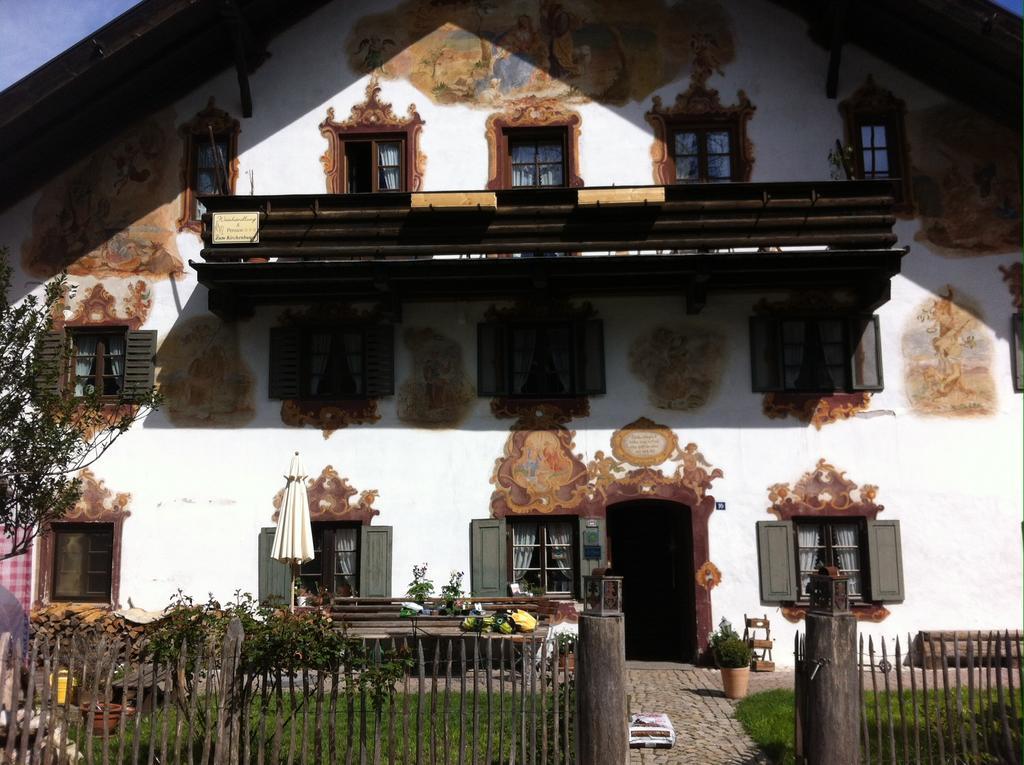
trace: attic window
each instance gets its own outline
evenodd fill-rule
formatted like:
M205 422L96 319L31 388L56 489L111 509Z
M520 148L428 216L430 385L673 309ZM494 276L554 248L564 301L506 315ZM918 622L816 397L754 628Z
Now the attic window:
M179 230L201 231L201 219L205 209L199 200L198 196L223 195L234 194L238 174L237 141L240 129L238 121L230 117L228 113L215 107L212 98L207 107L190 121L178 128L184 144L181 170L182 196L181 216L178 221Z
M909 211L912 207L909 165L906 146L904 120L905 104L888 91L877 86L870 75L865 84L839 106L845 117L847 143L853 150L854 177L868 179L894 179L900 181L892 185L897 210Z

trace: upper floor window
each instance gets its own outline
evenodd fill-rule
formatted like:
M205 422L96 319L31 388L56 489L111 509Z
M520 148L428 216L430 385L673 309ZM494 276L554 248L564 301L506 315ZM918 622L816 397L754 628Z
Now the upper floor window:
M39 349L39 359L43 376L37 383L40 389L56 395L62 392L78 397L93 396L122 399L129 398L149 391L154 385L156 330L133 330L123 327L83 326L48 333Z
M379 138L347 136L341 141L344 152L344 163L345 193L359 193L407 190L404 168L405 139L392 136Z
M332 400L371 398L392 395L394 391L393 325L352 324L342 325L279 327L271 329L270 370L270 397L279 399Z
M478 394L484 396L537 397L566 397L604 393L605 386L602 325L599 319L549 322L489 322L478 325Z
M874 316L822 316L818 317L756 317L751 320L751 343L753 387L755 392L778 391L828 394L836 392L882 390L882 374L878 319Z
M124 387L126 339L124 329L98 331L92 328L70 329L73 351L74 395L79 397L96 394L102 396L119 396Z
M870 75L865 84L840 105L845 118L847 142L852 149L853 171L857 178L872 179L899 179L900 183L894 185L893 190L897 206L907 210L911 204L910 168L907 160L904 122L905 104L888 91L878 87Z
M178 221L179 230L190 229L198 232L201 228L201 218L206 209L197 197L234 194L238 174L237 143L239 123L222 110L215 108L212 98L207 107L178 130L183 139L182 181L183 187L181 216Z
M565 131L562 127L540 131L509 131L508 142L509 179L511 187L557 187L565 185L566 170L565 161L566 154Z
M716 126L688 126L673 130L670 148L675 170L675 183L703 182L724 182L738 179L736 172L737 168L735 130L731 127L720 125Z

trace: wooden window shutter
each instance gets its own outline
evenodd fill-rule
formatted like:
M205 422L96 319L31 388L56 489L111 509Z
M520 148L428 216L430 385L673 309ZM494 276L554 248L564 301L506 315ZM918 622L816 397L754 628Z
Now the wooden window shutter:
M579 571L577 579L577 592L582 594L584 590L583 585L583 576L591 575L594 569L603 566L608 557L606 530L606 522L604 518L579 518L578 549ZM595 531L603 552L599 559L585 559L584 554L584 549L587 533ZM597 526L587 526L587 522L596 522Z
M271 551L276 530L275 526L260 529L258 551L258 597L260 604L271 600L279 604L288 604L290 600L292 582L290 569L288 565L276 560L271 557Z
M779 319L764 317L751 317L750 322L750 333L752 380L752 391L757 392L779 391L783 389L782 356L779 335Z
M592 394L602 394L606 393L604 357L603 324L600 319L579 321L576 325L576 393L581 395Z
M877 316L855 316L848 320L851 356L850 362L851 376L851 386L853 390L878 391L883 390L882 360L880 342L879 320Z
M867 524L869 571L869 588L870 599L874 602L900 603L904 601L904 583L899 520L868 520Z
M478 364L477 391L479 396L502 396L508 394L508 375L506 370L507 356L507 327L499 322L486 322L478 324L478 347L477 360Z
M394 394L394 326L389 324L367 326L365 330L365 378L366 382L365 395L372 398L377 397L390 396Z
M294 327L275 327L270 329L269 380L269 398L274 399L300 399L301 331Z
M37 359L35 383L35 389L37 393L47 393L53 395L58 395L66 372L65 365L66 336L63 332L55 331L49 331L41 339L37 348Z
M124 394L129 397L147 394L154 387L154 376L157 335L156 330L128 330L126 337L126 346L124 370Z
M792 521L757 521L757 542L761 601L764 605L795 601L799 599L793 525Z
M506 525L504 519L480 519L471 521L471 593L473 597L502 597L507 595L507 552Z
M358 592L361 597L391 597L392 573L393 526L371 526L365 525L360 528L359 579Z

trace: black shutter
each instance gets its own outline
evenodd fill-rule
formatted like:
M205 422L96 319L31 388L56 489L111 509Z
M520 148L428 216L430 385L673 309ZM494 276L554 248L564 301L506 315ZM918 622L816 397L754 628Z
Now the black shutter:
M381 325L372 325L365 328L365 357L364 361L365 379L365 395L372 398L394 395L394 327L391 323Z
M753 392L766 392L783 390L782 351L780 340L780 323L778 319L763 317L751 317L750 322L750 330L752 385Z
M606 393L604 354L603 327L602 320L582 320L575 324L575 333L576 393L581 395L594 394L602 394Z
M883 382L879 324L877 316L866 315L852 317L847 321L850 341L850 377L852 390L879 391L883 389Z
M58 396L64 375L66 359L65 336L63 332L55 331L49 331L41 338L37 347L37 363L35 371L35 389L37 393L47 393Z
M506 368L508 354L506 345L508 333L506 326L499 322L478 323L478 349L477 358L478 366L477 391L479 396L502 396L508 394L508 376Z
M156 330L128 330L126 337L126 346L124 372L124 395L130 398L146 394L153 389L157 334Z
M269 398L274 399L298 399L300 395L301 331L294 327L275 327L270 330L269 379Z

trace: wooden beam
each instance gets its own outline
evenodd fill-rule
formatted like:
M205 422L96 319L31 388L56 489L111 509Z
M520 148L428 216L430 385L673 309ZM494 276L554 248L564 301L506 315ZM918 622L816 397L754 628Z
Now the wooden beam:
M837 98L838 81L842 50L844 42L848 11L848 0L831 0L830 5L832 16L832 28L830 44L830 54L826 82L826 96L830 99Z
M246 48L252 47L251 36L246 22L235 0L224 0L221 9L221 15L231 37L233 58L239 87L243 118L251 118L253 111L251 88L248 76L249 68L247 63Z
M439 210L473 208L495 210L497 206L497 199L495 193L491 191L485 192L435 192L427 193L419 192L411 194L410 206L412 210Z
M581 207L606 205L610 206L664 204L665 200L665 187L657 187L623 187L601 188L582 188L578 190L578 203Z

